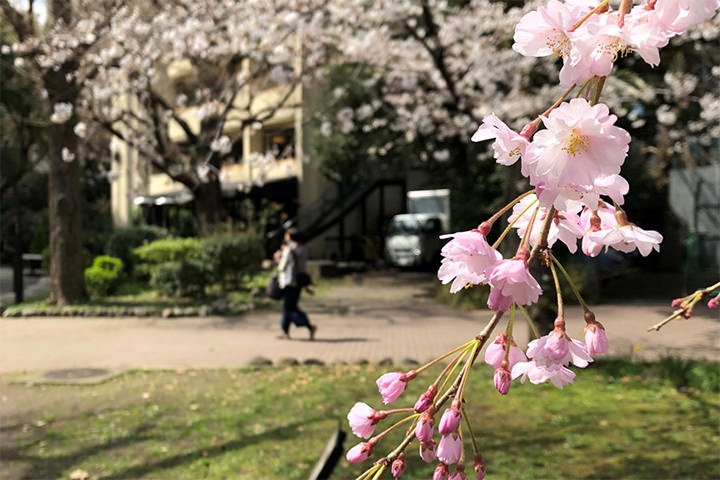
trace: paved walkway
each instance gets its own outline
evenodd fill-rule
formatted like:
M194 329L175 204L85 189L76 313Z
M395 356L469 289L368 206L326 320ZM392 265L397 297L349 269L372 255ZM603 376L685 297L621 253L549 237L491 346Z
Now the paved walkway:
M312 358L327 362L364 360L375 361L390 357L397 361L407 358L427 360L469 339L480 330L489 315L487 311L465 312L437 304L432 297L433 278L426 274L402 272L356 276L319 295L303 298L301 304L319 328L316 342L308 342L306 329L292 330L293 341L278 340L279 310L256 311L245 316L174 319L128 318L0 318L0 373L83 367L120 369L131 368L171 368L236 366L247 364L253 357L262 356L277 361L283 358L307 359ZM647 333L646 328L665 317L669 309L666 305L644 304L640 305L599 305L595 310L597 317L606 327L614 353L655 357L669 352L699 358L720 359L720 320L716 312L705 310L691 320L671 323L659 332ZM566 315L572 337L581 337L583 324L579 309L570 307ZM519 343L527 342L527 328L516 328Z

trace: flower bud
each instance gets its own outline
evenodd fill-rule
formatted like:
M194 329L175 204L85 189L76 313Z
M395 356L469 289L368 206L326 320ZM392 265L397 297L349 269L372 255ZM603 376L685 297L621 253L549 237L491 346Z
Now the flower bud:
M603 326L598 322L588 323L585 329L585 343L586 351L591 355L604 354L608 353L609 347L609 343Z
M394 478L399 478L406 472L405 454L401 452L397 459L392 463L391 468L391 473Z
M432 416L427 412L422 415L422 416L416 425L415 432L416 436L420 442L428 442L432 441L434 420Z
M476 480L483 480L486 475L486 465L484 461L480 452L476 452L474 456L474 464L473 469L475 473Z
M443 435L447 435L455 432L459 425L460 421L460 417L459 406L455 403L453 403L450 408L446 409L444 413L441 418L438 428L439 433Z
M716 296L709 301L707 305L709 309L718 309L720 306L720 296Z
M356 445L347 452L346 459L351 463L359 463L369 458L372 453L372 450L374 445L370 442L365 442Z
M372 435L378 422L387 415L376 411L366 404L361 402L357 402L350 411L347 416L349 424L353 433L357 436L363 438L370 438Z
M383 404L389 404L398 398L404 391L409 380L408 375L401 372L391 372L383 375L376 381L379 391L383 399Z
M502 366L495 371L494 376L494 383L495 387L500 394L505 395L509 392L510 387L511 383L511 372L506 368L507 362L503 362L506 366Z
M422 460L428 463L435 461L437 457L436 454L436 446L435 441L431 440L428 442L421 442L419 449L419 455Z
M437 448L437 456L440 461L449 464L454 464L458 462L461 456L463 449L462 440L457 433L455 433L448 435L443 435Z
M446 465L442 463L440 463L436 468L433 474L433 480L447 480L448 478L448 469Z
M556 319L556 328L547 336L547 340L545 344L545 351L555 360L560 360L567 356L570 348L569 341L565 332L564 329L557 326L558 321Z
M433 405L434 400L437 393L437 386L433 383L419 398L416 403L414 407L414 411L418 413L422 413L426 411L429 407Z

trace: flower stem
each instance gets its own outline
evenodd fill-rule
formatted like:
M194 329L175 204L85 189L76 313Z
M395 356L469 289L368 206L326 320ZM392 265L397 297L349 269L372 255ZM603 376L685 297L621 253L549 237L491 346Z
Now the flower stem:
M469 376L470 370L479 350L480 342L477 342L473 347L470 355L466 363L464 370L460 374L462 378L457 392L455 396L455 400L462 404L464 390L467 380Z
M463 417L467 426L467 428L470 434L474 453L480 451L477 442L476 438L473 431L468 417L465 411L464 406L461 406L462 417Z
M576 87L578 85L574 85L568 89L556 102L545 111L543 113L539 115L540 117L549 115L550 111L551 112L561 104L571 93Z
M603 0L600 4L591 11L572 26L569 30L569 32L574 32L578 28L593 15L604 8L607 4L608 6L609 0Z
M462 362L464 358L469 352L469 350L467 350L463 352L463 354L457 360L449 374L446 377L443 383L439 389L438 391L443 391L448 382L453 376L457 368ZM436 409L437 407L437 402L436 404Z
M526 192L520 195L510 202L491 217L484 223L492 224L517 203L524 198L530 194L535 193L535 189Z
M415 370L416 374L420 373L427 369L436 363L461 350L465 349L476 340L472 340L444 354L421 367Z
M537 340L541 337L538 330L533 321L526 310L523 306L518 304L517 306L523 314L525 317Z
M555 215L556 211L555 207L553 205L548 212L542 228L539 241L534 245L532 250L528 258L527 263L529 267L532 262L535 258L540 250L547 248L547 239L549 232L550 227Z
M599 77L596 82L595 88L591 101L591 105L596 105L598 102L605 83L606 77Z
M445 375L452 366L457 364L458 361L467 354L469 348L465 347L467 348L461 352L452 360L445 367L433 384L437 386L439 382ZM448 378L452 376L451 374ZM446 384L443 384L443 388L444 386Z
M371 467L360 475L354 480L366 480L378 470L382 466L378 463L377 463Z
M495 242L491 247L497 249L497 248L518 220L539 200L535 200L529 204L505 229L500 236Z
M509 354L512 344L512 337L515 315L515 303L512 303L510 311L510 318L507 325L506 330L506 339L507 341L505 351L504 360L509 362Z
M553 262L558 268L561 272L571 288L578 301L583 308L584 312L588 312L590 310L586 303L582 297L575 284L570 276L566 270L551 252L550 256Z
M519 245L518 250L519 251L524 248L528 248L529 246L531 233L540 207L539 204L534 210L522 239Z
M370 441L377 442L393 430L398 427L420 416L420 414L416 413L409 416L397 422L379 434L373 437Z
M373 477L373 479L371 480L377 480L381 477L385 470L387 466L385 464L381 464L380 468L377 471Z
M562 295L558 277L554 263L550 263L550 267L554 282L556 290L557 295L558 315L560 319L564 318L564 313Z

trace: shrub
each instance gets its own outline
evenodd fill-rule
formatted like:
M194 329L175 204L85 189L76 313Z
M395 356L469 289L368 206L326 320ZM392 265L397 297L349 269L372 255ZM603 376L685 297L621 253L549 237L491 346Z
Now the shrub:
M152 271L150 281L150 286L164 294L175 296L195 296L204 294L204 288L207 281L206 270L200 260L186 260L166 262L156 266Z
M122 259L127 272L133 271L132 254L132 250L148 242L167 237L167 231L163 228L152 226L139 226L137 227L129 227L117 229L110 238L106 246L106 253L111 256Z
M201 248L201 244L200 240L193 238L166 238L157 240L137 248L133 249L133 260L135 264L135 274L139 277L145 278L150 276L153 270L160 265L169 262L196 260L200 259Z
M93 297L103 297L117 288L122 276L123 264L122 260L109 256L97 256L93 262L92 266L86 269L84 273L86 291Z
M242 233L225 234L207 238L202 242L202 260L208 271L209 280L222 285L226 289L239 286L251 276L260 270L264 254L261 238L254 234Z

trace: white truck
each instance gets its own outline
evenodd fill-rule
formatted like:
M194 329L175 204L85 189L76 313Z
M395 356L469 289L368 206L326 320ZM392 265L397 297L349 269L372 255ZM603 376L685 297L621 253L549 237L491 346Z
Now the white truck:
M385 240L386 259L393 265L402 267L425 266L431 265L439 259L439 253L443 243L438 237L442 234L450 231L450 193L449 189L411 191L407 192L407 203L409 213L396 215L391 220Z

